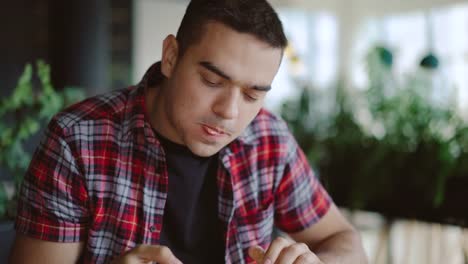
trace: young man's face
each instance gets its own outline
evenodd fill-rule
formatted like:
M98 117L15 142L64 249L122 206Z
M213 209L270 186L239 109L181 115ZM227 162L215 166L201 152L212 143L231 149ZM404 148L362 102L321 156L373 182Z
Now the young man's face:
M239 136L258 113L263 105L265 96L276 74L280 64L282 53L281 48L273 48L251 35L237 32L220 23L211 22L204 27L202 39L198 42L188 47L183 56L178 56L177 43L172 35L165 39L162 63L162 72L168 79L159 95L162 105L156 106L158 119L155 123L156 129L165 136L178 143L185 145L195 154L201 156L211 156Z

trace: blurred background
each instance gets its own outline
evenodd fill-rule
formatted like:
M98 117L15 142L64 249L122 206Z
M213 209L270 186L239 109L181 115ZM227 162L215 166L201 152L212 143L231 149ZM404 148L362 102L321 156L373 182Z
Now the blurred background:
M327 1L305 0L276 0L271 2L281 17L289 42L283 61L268 98L266 107L286 120L322 182L345 214L361 232L367 253L372 263L468 263L468 98L468 1L448 0L418 0L396 1L371 0ZM17 188L45 124L56 111L80 99L135 84L151 64L160 59L163 38L168 34L175 34L188 2L184 0L105 0L99 1L17 0L2 4L0 11L0 85L0 204L0 237L9 237L1 232L10 232Z

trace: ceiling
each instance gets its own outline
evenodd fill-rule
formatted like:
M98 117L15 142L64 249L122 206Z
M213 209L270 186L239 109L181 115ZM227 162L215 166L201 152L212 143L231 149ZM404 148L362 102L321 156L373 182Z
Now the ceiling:
M319 0L270 0L271 4L277 7L286 7L301 8L315 10L323 10L333 12L349 12L370 15L383 15L395 13L408 12L424 9L432 9L460 3L468 4L468 0L325 0L327 1Z

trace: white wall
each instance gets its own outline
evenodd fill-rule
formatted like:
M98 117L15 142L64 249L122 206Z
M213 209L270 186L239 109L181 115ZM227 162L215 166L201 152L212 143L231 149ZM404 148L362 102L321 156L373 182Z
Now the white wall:
M134 83L139 81L149 66L155 62L161 60L162 44L165 37L169 34L176 34L186 8L188 2L180 1L166 1L144 0L136 0L134 3L134 34L133 38L134 42L134 53L132 61L133 67L132 78Z

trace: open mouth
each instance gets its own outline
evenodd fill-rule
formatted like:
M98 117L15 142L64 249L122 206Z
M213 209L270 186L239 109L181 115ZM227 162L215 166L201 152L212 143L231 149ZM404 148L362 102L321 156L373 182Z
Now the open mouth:
M204 124L202 126L203 129L208 135L213 136L220 136L229 135L223 129L216 127L211 126Z

